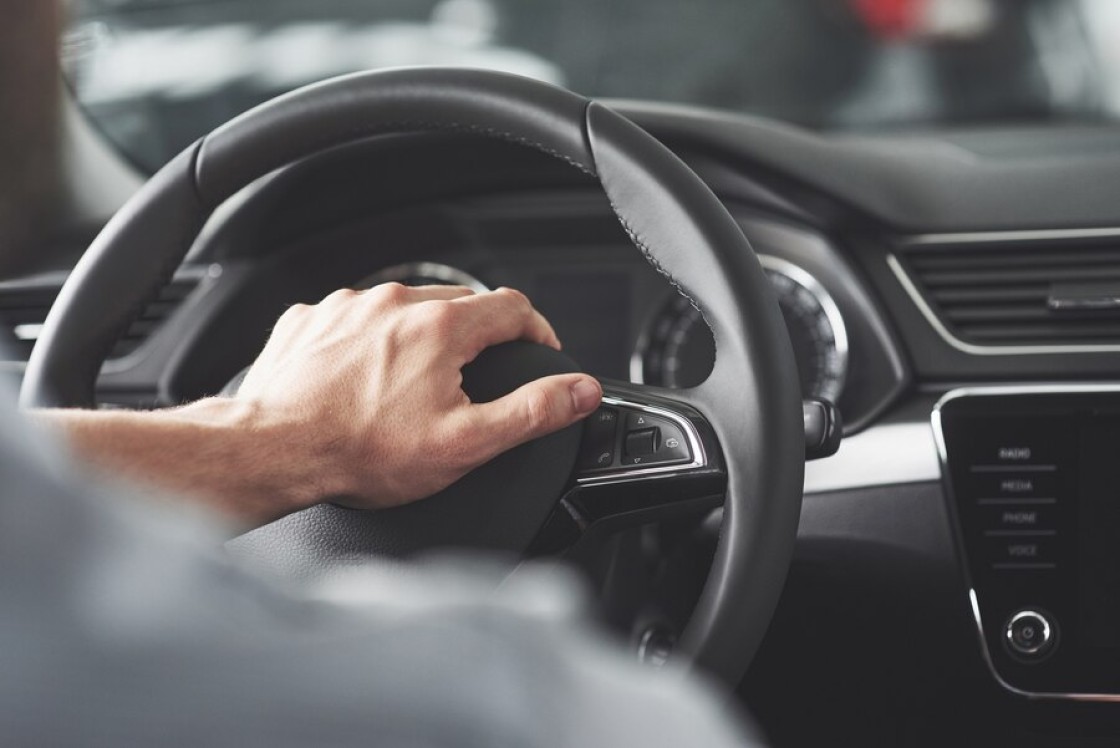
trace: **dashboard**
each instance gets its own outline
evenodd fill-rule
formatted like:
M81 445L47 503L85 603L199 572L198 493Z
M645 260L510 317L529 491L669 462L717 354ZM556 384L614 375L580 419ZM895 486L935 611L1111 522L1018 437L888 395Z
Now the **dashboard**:
M952 446L991 426L991 412L939 445L930 418L949 391L1100 385L1120 372L1120 202L1120 134L1110 127L1062 127L849 136L813 134L777 123L688 108L622 102L621 109L668 144L706 180L738 222L760 257L790 332L804 395L833 399L844 418L845 437L837 455L808 464L797 553L781 607L740 695L779 745L814 745L837 736L863 745L1097 745L1120 732L1120 720L1107 704L1025 696L1107 690L1115 682L1097 671L1083 689L1074 681L1090 664L1063 659L1086 649L1075 645L1081 603L1061 591L1083 585L1075 550L1038 593L992 585L988 569L969 582L973 542L989 531L1030 532L1032 527L973 525L971 499L1012 498L954 491ZM688 388L702 380L711 366L711 342L701 315L641 258L587 178L533 151L456 136L393 137L358 144L271 175L238 195L214 215L176 276L135 322L102 372L97 397L105 407L156 407L217 393L259 352L276 317L291 303L316 302L332 290L390 280L519 287L552 322L568 352L586 370L604 378ZM687 606L709 561L717 522L705 517L625 540L645 562L643 596L667 612ZM32 276L0 282L0 323L28 349L66 270L46 267ZM1021 644L1025 622L1048 626L1052 643L1026 655L1002 643L1016 614L1034 611L1044 618L1014 619ZM1061 418L1045 424L1046 443L1087 438ZM1017 496L1006 522L1027 521L1035 500L1056 496ZM1086 521L1073 515L1035 531L1077 535ZM1099 606L1096 642L1108 642L1116 605ZM1105 550L1095 581L1115 579ZM1107 477L1108 452L1097 449L1093 469ZM1061 670L1053 688L1046 680L1046 668ZM976 611L991 604L1003 605L985 617ZM1 366L19 375L19 360Z

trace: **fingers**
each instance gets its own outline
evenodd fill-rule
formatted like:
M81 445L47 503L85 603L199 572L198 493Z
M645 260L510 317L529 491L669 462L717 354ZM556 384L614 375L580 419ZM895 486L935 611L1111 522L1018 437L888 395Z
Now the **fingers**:
M421 307L427 302L447 307L428 306L423 315L414 315L414 322L424 328L430 328L458 354L463 364L472 360L486 347L514 340L527 340L560 349L561 345L553 328L521 292L507 288L477 294L467 287L438 285L411 287L390 281L363 291L343 289L331 293L314 307L331 314L349 313L349 305L359 299L372 305L363 307L368 313L381 306L397 308L413 305Z
M529 340L560 350L560 342L551 326L521 292L506 287L491 292L462 297L453 302L461 313L458 318L458 337L464 347L464 352L470 361L487 347L512 340Z
M565 374L542 378L526 384L509 394L492 402L468 406L473 442L478 445L478 453L473 454L476 464L480 464L520 444L556 431L577 421L594 411L601 402L602 388L594 378L584 374Z

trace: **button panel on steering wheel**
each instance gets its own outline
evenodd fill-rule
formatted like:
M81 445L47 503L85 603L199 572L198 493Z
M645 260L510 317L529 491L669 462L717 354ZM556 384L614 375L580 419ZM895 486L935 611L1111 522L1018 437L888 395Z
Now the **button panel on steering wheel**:
M664 473L672 473L706 467L707 463L704 447L695 427L687 417L663 407L640 403L617 396L604 395L602 406L585 421L582 446L579 461L579 483L584 484L643 478Z

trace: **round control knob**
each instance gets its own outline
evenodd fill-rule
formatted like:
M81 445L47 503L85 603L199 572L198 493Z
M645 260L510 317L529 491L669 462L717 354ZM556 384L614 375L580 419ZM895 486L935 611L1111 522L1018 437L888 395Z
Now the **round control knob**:
M1006 645L1011 653L1023 659L1034 661L1044 658L1053 648L1056 641L1056 628L1047 615L1032 609L1023 609L1012 615L1007 622L1004 631Z

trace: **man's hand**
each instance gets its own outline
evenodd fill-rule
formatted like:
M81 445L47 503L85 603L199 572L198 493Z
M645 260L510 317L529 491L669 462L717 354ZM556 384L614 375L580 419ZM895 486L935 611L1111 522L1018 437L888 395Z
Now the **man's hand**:
M280 318L267 345L244 379L237 398L257 404L261 412L292 423L293 431L316 451L338 482L323 484L328 493L348 497L358 506L376 508L397 505L435 493L495 456L523 442L561 429L596 409L602 392L594 378L577 373L539 379L492 403L472 404L461 388L461 368L489 346L521 338L559 349L556 333L522 293L509 289L477 294L463 287L435 286L412 288L391 282L363 292L337 291L315 306L294 305Z
M439 286L413 288L387 283L367 291L337 291L315 306L296 305L283 314L235 398L211 398L178 408L144 413L116 411L45 411L37 417L62 427L80 452L96 464L131 478L193 495L250 524L261 524L327 499L344 499L357 508L379 508L397 505L435 493L493 457L517 445L570 424L596 409L602 392L595 379L583 374L560 375L536 380L492 403L472 404L461 388L461 367L491 345L521 338L559 348L555 332L521 293L508 289L476 294L466 288Z

